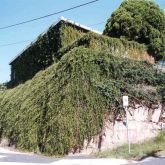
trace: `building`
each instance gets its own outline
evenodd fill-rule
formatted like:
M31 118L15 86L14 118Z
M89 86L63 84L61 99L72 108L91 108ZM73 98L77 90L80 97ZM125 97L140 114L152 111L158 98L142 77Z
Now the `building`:
M49 66L54 62L58 61L59 59L58 55L58 51L62 48L66 47L81 37L85 34L91 31L95 33L97 33L101 34L101 33L88 27L75 22L64 18L65 17L61 17L57 22L53 24L32 43L25 49L19 54L10 62L11 68L11 80L9 84L10 87L13 87L21 83L23 83L27 80L32 78L38 71L43 70Z

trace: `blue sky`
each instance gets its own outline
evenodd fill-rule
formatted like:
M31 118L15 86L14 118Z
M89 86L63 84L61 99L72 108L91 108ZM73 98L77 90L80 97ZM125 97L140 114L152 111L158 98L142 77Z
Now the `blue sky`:
M59 17L63 16L70 19L82 24L89 26L102 22L106 21L110 16L113 11L121 4L122 0L101 0L97 2L88 6L86 6L70 11L61 14L55 15L51 17L26 24L11 28L7 29L0 30L0 58L1 56L0 63L0 83L5 82L10 80L10 69L9 62L28 45L34 40L36 39L38 35L44 31L53 23L57 21ZM91 1L92 0L33 0L0 0L0 27L2 27L31 19L45 15L58 11L72 7L77 5ZM106 24L104 23L97 25L91 27L102 32ZM161 8L165 10L165 0L155 0L155 2L159 4ZM19 42L20 41L26 41L19 44L3 46L7 44Z

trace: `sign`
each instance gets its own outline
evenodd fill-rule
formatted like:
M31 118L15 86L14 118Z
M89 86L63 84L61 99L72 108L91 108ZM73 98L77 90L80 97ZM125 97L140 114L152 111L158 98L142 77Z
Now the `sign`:
M129 105L128 100L128 96L123 96L123 107L128 107L128 103Z

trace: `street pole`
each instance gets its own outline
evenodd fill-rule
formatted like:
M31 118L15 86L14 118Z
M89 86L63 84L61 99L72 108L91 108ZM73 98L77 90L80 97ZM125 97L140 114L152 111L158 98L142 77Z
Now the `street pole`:
M128 148L129 155L131 153L130 144L129 130L128 121L128 108L127 110L128 106L128 103L129 105L128 100L128 96L123 96L123 108L125 109L126 115L126 122L127 134Z
M127 107L125 107L126 115L126 121L127 133L127 137L128 145L128 149L129 155L131 153L130 146L130 141L129 132L128 119L128 112Z

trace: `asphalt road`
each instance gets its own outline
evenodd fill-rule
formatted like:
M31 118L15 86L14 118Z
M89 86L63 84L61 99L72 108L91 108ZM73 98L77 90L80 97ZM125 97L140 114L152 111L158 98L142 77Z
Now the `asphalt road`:
M51 158L33 154L34 153L23 153L12 151L8 149L0 148L0 165L39 165L101 165L99 164L107 165L111 164L112 165L119 165L129 163L125 160L115 159L94 159L87 157L77 157L73 156L62 158Z
M74 157L56 158L51 158L33 154L34 153L23 153L12 151L8 149L0 148L0 165L42 165L102 165L100 164L105 165L134 165L132 164L139 165L165 165L165 157L159 158L148 158L141 162L127 163L129 162L125 160L115 159L94 159L87 157L78 157L72 156Z
M165 157L160 157L158 158L148 158L143 161L139 162L140 163L135 163L135 165L165 165ZM131 164L126 164L129 165L133 165ZM133 164L134 164L134 163L133 162Z
M4 163L22 163L20 164L25 163L30 163L35 164L33 163L42 164L47 164L51 163L55 161L58 161L58 159L55 159L47 157L40 156L32 154L24 153L14 152L7 149L0 148L0 165Z

